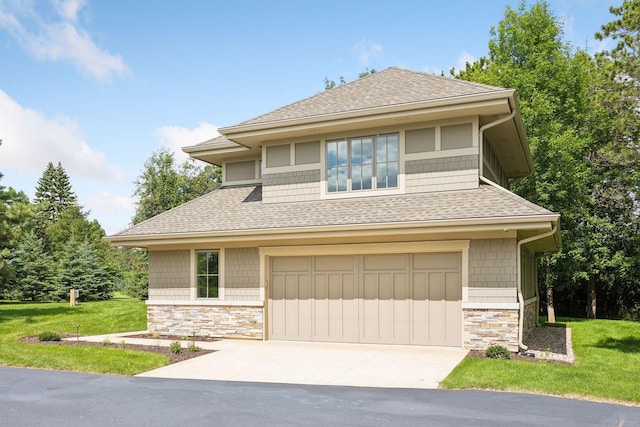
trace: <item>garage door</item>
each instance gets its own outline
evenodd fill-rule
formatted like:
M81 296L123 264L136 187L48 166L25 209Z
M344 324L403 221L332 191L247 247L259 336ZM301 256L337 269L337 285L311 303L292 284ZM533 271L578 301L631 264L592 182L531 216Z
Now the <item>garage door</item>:
M458 346L462 344L461 277L461 253L393 254L302 257L274 257L270 259L270 272L268 319L270 338L288 340Z

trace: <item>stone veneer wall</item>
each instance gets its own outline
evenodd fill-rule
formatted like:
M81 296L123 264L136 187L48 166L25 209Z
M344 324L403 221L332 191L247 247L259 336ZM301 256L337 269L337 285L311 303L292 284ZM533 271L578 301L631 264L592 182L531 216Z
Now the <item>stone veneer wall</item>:
M296 202L303 201L320 200L320 169L313 169L301 171L264 174L262 178L262 203Z
M162 335L186 335L191 336L194 332L199 336L234 338L263 339L263 307L247 306L227 306L223 305L209 306L175 305L147 305L147 327L150 333Z
M483 350L492 345L501 345L506 347L513 352L518 351L518 310L486 309L464 309L464 347L472 349Z

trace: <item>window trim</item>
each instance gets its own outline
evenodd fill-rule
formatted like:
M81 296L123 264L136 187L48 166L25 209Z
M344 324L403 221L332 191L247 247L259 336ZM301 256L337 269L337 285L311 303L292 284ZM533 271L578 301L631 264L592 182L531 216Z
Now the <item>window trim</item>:
M322 159L323 169L322 195L328 198L353 197L357 197L361 195L371 195L396 194L404 191L403 168L403 156L402 152L404 145L402 138L403 132L396 131L394 132L376 133L372 134L325 139L323 142ZM372 170L371 179L371 189L353 189L352 172L353 165L352 158L352 142L358 140L362 141L370 137L372 144L372 157L371 166ZM328 162L328 151L330 143L337 143L345 141L347 145L347 162L345 167L347 170L347 190L338 191L329 191L328 174L329 169ZM397 141L397 159L393 161L378 162L377 157L378 138L383 137L395 136ZM386 164L397 163L396 186L392 187L378 187L377 176L377 166L382 163Z
M222 251L219 249L197 249L193 251L194 256L193 261L193 273L192 275L193 279L194 299L201 300L218 300L223 299L223 289L222 282L223 272L221 269L221 265L223 265L223 260ZM198 253L217 253L217 262L218 266L217 270L217 274L206 274L207 277L217 277L217 284L218 292L216 297L202 296L198 296L198 278L201 276L198 272Z

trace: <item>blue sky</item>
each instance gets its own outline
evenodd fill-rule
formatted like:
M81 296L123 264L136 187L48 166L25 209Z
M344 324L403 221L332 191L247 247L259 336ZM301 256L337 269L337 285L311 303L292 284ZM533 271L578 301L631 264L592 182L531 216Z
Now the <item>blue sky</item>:
M0 184L20 189L32 197L39 177L49 161L63 163L81 203L110 235L127 227L135 211L134 182L152 152L162 146L170 147L181 161L185 157L179 148L216 137L218 127L229 126L324 90L324 76L337 81L341 75L349 82L366 68L383 69L396 66L438 74L487 54L490 27L499 23L507 4L517 9L519 0L397 1L269 1L61 0L0 0L0 140L0 171L5 175ZM592 53L608 46L593 39L593 33L613 18L607 10L622 0L550 0L551 10L565 22L565 39Z

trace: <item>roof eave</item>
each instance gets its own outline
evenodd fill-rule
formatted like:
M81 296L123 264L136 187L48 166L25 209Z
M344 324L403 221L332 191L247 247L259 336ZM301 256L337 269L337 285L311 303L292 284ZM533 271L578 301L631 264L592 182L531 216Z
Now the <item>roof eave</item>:
M219 132L226 137L237 142L242 141L242 137L264 133L268 133L273 130L303 125L310 125L356 118L373 117L392 113L432 109L445 106L452 107L461 107L465 105L485 101L513 98L514 89L504 89L506 90L494 91L485 93L443 98L431 100L354 110L336 113L308 116L291 119L280 120L219 128Z
M526 230L550 230L553 223L557 223L560 215L556 213L536 215L501 217L422 221L413 222L322 226L240 230L209 232L170 233L149 235L117 235L105 237L104 240L117 245L135 247L144 247L164 244L187 243L197 243L207 241L215 241L219 242L232 241L278 240L296 238L351 236L381 234L391 234L403 232L420 233L424 234L450 232L460 232Z
M517 95L513 89L512 93L509 99L512 104L512 108L518 113L514 117L514 122L516 127L518 131L520 144L522 149L522 152L528 167L529 173L518 178L529 176L533 173L534 167L529 147L528 140L524 127L522 119Z

